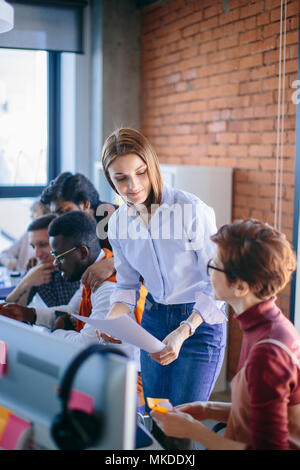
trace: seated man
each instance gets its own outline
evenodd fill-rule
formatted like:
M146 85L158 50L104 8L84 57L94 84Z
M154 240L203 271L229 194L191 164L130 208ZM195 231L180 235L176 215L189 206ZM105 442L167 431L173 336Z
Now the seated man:
M24 306L31 304L38 306L50 307L68 303L78 289L80 285L79 281L70 282L62 277L61 273L57 270L53 264L53 257L50 251L51 250L49 242L48 227L51 222L55 219L55 215L51 214L47 214L36 219L30 224L27 230L28 232L29 242L33 248L37 264L28 271L17 286L8 296L6 301L15 303Z
M91 325L77 321L74 325L73 319L67 314L70 312L101 319L105 318L110 309L110 298L115 286L115 278L112 276L102 283L96 291L91 291L88 285L82 286L68 304L45 309L36 309L23 307L12 304L0 305L0 314L18 320L45 326L51 329L53 335L59 336L69 342L81 344L86 346L99 341L96 331ZM49 227L50 242L54 259L54 263L65 278L71 281L79 280L86 268L99 260L113 255L110 251L101 249L96 232L96 220L85 212L75 211L54 219ZM123 343L120 347L139 364L139 350L133 346Z

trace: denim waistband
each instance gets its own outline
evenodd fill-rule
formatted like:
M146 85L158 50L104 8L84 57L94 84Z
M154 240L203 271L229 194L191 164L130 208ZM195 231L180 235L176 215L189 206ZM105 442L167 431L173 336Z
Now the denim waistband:
M191 308L195 303L195 302L190 303L172 304L162 304L155 301L150 293L149 292L146 298L145 306L147 309L151 307L153 309L163 311L169 311L170 309L175 310L173 309L185 311L187 308Z

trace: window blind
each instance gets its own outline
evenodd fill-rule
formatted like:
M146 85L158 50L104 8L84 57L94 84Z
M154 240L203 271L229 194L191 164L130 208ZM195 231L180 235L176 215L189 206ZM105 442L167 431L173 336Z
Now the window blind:
M15 25L11 31L0 34L0 47L19 49L28 49L80 53L84 53L83 36L83 20L84 8L89 2L80 0L76 1L60 0L43 0L36 1L32 0L26 1L19 0L15 1L10 0L9 3L14 7Z

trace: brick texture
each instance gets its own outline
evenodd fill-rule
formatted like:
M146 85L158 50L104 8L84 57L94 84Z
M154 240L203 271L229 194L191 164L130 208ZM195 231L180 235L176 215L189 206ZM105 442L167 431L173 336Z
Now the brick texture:
M163 0L143 9L141 42L142 46L142 131L154 145L162 163L225 166L234 168L233 197L233 219L252 216L274 224L274 207L276 168L279 56L280 34L280 0L229 0L229 12L223 12L223 0ZM282 229L291 241L292 236L296 106L290 98L295 90L290 85L297 79L300 1L296 0L287 0L286 42L286 67L285 90L282 94L285 98L284 144L282 190ZM229 322L228 379L232 377L236 369L241 337L236 321L231 317ZM279 296L279 306L289 315L289 288Z

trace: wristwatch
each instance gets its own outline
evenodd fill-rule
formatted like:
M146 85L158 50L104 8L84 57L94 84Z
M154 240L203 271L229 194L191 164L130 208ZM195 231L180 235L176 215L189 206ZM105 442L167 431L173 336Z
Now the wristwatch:
M192 336L195 332L195 329L193 325L190 321L186 320L185 320L181 322L180 325L185 324L189 326L190 330L190 335L188 336Z

